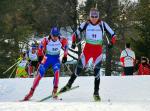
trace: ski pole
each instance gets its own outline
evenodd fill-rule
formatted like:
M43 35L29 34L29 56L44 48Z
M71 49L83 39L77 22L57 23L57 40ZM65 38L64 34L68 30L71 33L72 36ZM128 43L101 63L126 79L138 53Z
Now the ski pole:
M5 74L16 65L17 65L19 61L18 61L10 67L5 71L2 73Z
M105 35L106 39L108 44L110 44L110 42L106 34Z
M10 79L12 75L17 68L17 64L16 66L11 73L9 77Z

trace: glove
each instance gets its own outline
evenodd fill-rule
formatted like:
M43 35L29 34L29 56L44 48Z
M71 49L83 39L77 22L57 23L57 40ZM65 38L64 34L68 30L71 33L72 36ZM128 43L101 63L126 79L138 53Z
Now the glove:
M75 49L76 45L75 42L73 42L71 48L74 49Z
M24 58L20 57L16 60L19 61L20 61Z
M62 63L66 63L67 61L67 57L64 56L62 59Z
M114 43L115 45L116 40L116 36L114 35L111 40L109 44L108 45L108 49L114 48L113 47Z

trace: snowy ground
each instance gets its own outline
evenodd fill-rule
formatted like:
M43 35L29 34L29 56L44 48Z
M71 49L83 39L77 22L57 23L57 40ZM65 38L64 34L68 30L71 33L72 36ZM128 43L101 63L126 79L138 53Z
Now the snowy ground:
M122 77L118 76L118 77L114 76L108 77L103 76L101 79L100 93L102 100L102 102L94 102L92 97L93 93L93 82L94 78L92 77L78 77L74 84L72 85L77 85L81 86L77 89L65 93L59 96L63 99L62 101L58 101L50 99L44 102L34 102L38 100L39 100L48 95L51 94L52 88L52 84L53 78L43 78L40 82L39 86L37 88L31 102L16 102L21 99L26 95L30 88L32 84L33 80L32 78L26 79L0 79L0 111L150 111L150 76L138 76ZM65 85L69 78L67 77L61 77L60 80L60 87L61 87Z

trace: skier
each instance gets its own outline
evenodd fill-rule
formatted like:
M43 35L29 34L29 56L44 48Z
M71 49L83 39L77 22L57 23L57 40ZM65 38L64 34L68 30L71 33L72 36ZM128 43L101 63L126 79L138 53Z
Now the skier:
M28 62L26 58L26 53L24 52L23 51L20 55L19 61L20 61L17 66L16 74L17 75L15 76L21 78L19 77L24 78L28 77L27 68Z
M32 44L31 48L27 53L27 54L29 61L28 71L29 77L32 77L36 74L33 74L35 70L36 71L38 67L38 59L37 50L37 46L34 44Z
M34 43L37 48L38 62L40 64L44 56L43 46L43 42L41 40L40 44L36 39L33 39Z
M65 63L67 60L68 49L67 40L66 38L60 37L60 33L58 28L57 27L53 27L51 30L50 34L48 38L44 38L42 42L43 42L44 46L43 47L45 51L46 54L45 55L43 58L43 59L40 65L39 64L38 74L35 78L32 86L31 89L27 95L25 96L24 101L25 101L29 100L32 96L35 90L35 89L39 83L39 82L44 75L47 70L51 65L54 72L53 90L52 92L53 98L57 98L57 95L56 95L58 87L59 78L60 70L60 62L59 58L61 47L64 49L64 55L62 59L62 63Z
M106 31L111 37L111 41L109 45L110 48L115 42L115 34L113 30L109 27L107 23L101 20L99 16L99 11L93 7L90 11L90 15L89 13L90 19L87 21L82 23L77 30L73 33L72 38L72 48L74 49L76 46L76 41L77 39L81 40L80 36L79 36L81 32L85 31L85 39L86 43L83 50L79 60L78 61L77 66L74 73L71 76L68 82L68 83L59 91L64 92L70 89L74 81L81 72L82 70L87 64L90 58L93 58L94 70L94 74L95 78L94 83L94 91L93 96L95 101L100 101L101 99L99 95L100 76L99 72L100 70L102 59L102 51L103 43L104 31Z
M126 43L125 48L126 49L121 52L120 61L121 62L124 69L124 74L122 75L133 75L134 69L135 59L135 55L134 51L132 51L130 47L130 43Z

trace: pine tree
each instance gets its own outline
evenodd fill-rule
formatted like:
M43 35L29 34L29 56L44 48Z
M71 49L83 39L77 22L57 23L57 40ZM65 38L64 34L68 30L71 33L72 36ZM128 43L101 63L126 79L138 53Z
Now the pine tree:
M149 30L150 24L150 13L149 15L150 11L150 5L149 7L150 2L147 0L139 0L139 4L137 6L136 21L137 21L136 24L136 28L139 34L139 37L135 37L137 38L133 40L134 48L136 52L136 55L140 57L141 56L145 56L149 58L150 58L150 44L149 46L150 42L150 28Z

